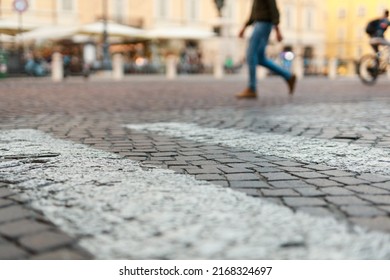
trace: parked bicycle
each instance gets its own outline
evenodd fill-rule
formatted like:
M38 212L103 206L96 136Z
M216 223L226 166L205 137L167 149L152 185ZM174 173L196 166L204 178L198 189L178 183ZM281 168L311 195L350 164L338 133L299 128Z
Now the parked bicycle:
M362 57L359 62L358 70L358 74L360 78L363 83L369 85L373 85L376 81L379 75L385 74L390 63L390 46L383 46L381 50L374 54L367 54Z

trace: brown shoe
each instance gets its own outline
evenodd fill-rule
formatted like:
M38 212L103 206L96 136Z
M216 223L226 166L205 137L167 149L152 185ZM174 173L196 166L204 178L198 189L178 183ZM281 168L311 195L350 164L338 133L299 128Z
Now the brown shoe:
M243 98L257 98L257 96L256 92L249 88L246 88L245 90L240 93L236 95L236 98L242 99Z
M292 95L293 95L295 89L296 81L296 76L297 75L293 74L290 79L287 80L287 82L289 90L289 94Z

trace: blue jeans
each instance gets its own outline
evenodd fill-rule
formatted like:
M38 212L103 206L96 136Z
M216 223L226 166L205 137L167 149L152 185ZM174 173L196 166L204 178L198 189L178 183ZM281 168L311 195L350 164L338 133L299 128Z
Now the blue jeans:
M266 49L271 31L272 31L273 24L269 22L255 22L253 33L250 39L248 48L247 53L247 61L249 69L249 88L256 91L257 80L256 77L256 68L258 64L267 68L278 75L282 76L286 80L291 78L292 74L266 57Z

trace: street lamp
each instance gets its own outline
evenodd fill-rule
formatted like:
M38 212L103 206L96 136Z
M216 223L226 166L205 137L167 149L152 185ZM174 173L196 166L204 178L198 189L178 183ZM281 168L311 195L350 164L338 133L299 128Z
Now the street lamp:
M103 70L110 70L111 68L111 64L109 50L108 34L107 29L107 12L108 8L107 4L107 0L103 0L103 46L102 45L103 51L103 59L102 64Z

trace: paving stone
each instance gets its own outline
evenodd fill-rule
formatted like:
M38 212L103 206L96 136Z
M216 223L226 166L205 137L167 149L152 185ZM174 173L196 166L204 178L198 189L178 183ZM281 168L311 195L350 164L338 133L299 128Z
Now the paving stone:
M51 227L48 225L34 220L30 220L24 219L13 222L0 225L0 234L12 238L20 237L21 236L38 232L47 230Z
M291 167L281 166L277 168L280 170L278 171L283 170L291 173L294 172L312 172L312 170L307 168L299 167Z
M382 183L376 183L372 185L375 186L376 186L376 187L385 189L390 191L390 182L384 182Z
M63 249L59 249L61 250L56 250L51 252L43 253L34 256L29 259L36 260L90 260L94 258L88 254L83 252L79 252L75 250Z
M360 195L360 197L364 199L372 202L376 204L389 205L390 205L390 195Z
M225 180L225 177L221 175L217 174L203 174L199 175L196 175L195 178L199 180L213 181L218 180Z
M0 260L11 260L24 259L27 257L28 253L22 249L18 247L13 244L9 243L10 244L0 244Z
M11 200L5 199L1 199L0 197L0 208L9 206L13 204L15 204L15 202Z
M219 169L225 173L232 173L230 174L237 173L253 173L253 171L246 168L238 167L232 167L220 165L219 164L218 169Z
M300 177L306 179L315 179L326 178L329 176L316 172L294 172L292 174L298 177Z
M178 161L183 161L188 162L195 161L204 160L204 158L199 156L176 156L175 160L176 159ZM168 158L167 160L169 160Z
M359 179L352 177L331 177L330 180L331 180L342 183L342 184L351 185L365 184L369 183L365 180Z
M362 174L359 176L357 178L368 181L373 183L377 183L390 181L390 177L387 177L375 174L365 173L366 174Z
M249 163L229 163L228 166L230 166L230 167L239 169L241 168L246 169L251 168L255 168L256 166L256 165Z
M307 213L314 216L327 217L331 216L333 213L328 209L324 207L299 207L295 210Z
M340 170L329 170L325 171L321 171L322 174L328 175L328 177L343 177L354 176L354 174L353 173Z
M231 181L230 183L230 187L235 188L270 188L270 185L263 181L257 180L253 181Z
M378 208L389 213L390 213L390 206L378 206Z
M49 231L45 231L31 236L31 235L24 237L20 239L20 244L24 247L35 252L40 252L61 247L61 246L65 246L70 245L75 241L68 236L62 233L55 232Z
M301 180L289 180L285 181L270 181L269 184L274 187L277 188L291 188L295 189L300 188L305 188L312 187L312 186Z
M370 194L377 195L382 194L387 195L385 194L390 194L390 190L387 190L375 187L368 185L359 185L355 186L345 186L345 188L350 190L356 193L365 194Z
M338 196L349 195L354 195L354 192L353 192L349 190L344 187L323 187L325 188L321 188L321 191L327 194L332 195Z
M225 180L221 180L217 181L212 181L212 184L217 185L224 187L229 187L229 182Z
M273 173L282 171L278 168L268 167L254 167L256 168L251 168L256 171L257 171L257 172L262 174L263 173Z
M370 204L370 203L361 199L356 196L328 196L327 195L326 200L334 204L339 205L366 205Z
M341 209L345 213L350 216L359 217L369 217L382 216L386 215L386 211L382 211L377 208L372 206L358 205L351 205L347 206L342 206Z
M247 188L235 188L235 191L238 191L246 194L250 196L257 197L261 196L260 190L259 189Z
M308 179L304 181L308 182L307 183L320 187L327 187L340 186L343 184L337 182L326 179Z
M279 161L273 162L273 164L286 167L299 167L303 165L302 163L295 162L286 160L284 161Z
M30 217L34 214L33 213L25 209L19 205L14 205L16 206L12 206L4 208L0 208L0 224L2 223L11 221L16 220L22 218Z
M295 191L299 193L303 196L308 197L319 196L323 196L325 195L322 191L318 190L314 187L305 187L301 188L296 188Z
M351 221L362 226L367 227L371 229L379 230L381 231L390 232L390 217L378 216L379 217L371 218L351 218Z
M10 190L4 187L0 188L0 198L4 198L9 196L14 195L14 194L15 193Z
M238 181L255 180L259 180L259 177L257 175L250 173L240 173L236 174L226 174L226 178L230 181Z
M333 170L335 169L334 167L330 167L325 165L311 164L310 164L303 167L319 171Z
M328 204L323 200L323 199L311 197L286 197L282 199L287 205L293 207L312 206L324 206Z
M298 179L298 178L286 173L281 172L278 172L274 173L269 173L261 174L269 181L276 181L291 180Z
M295 196L299 196L299 194L292 189L262 189L261 192L262 192L264 196L271 197L286 197Z
M206 174L222 174L222 171L216 168L206 168L208 169L201 168L191 167L189 168L185 168L185 169L188 173L189 174L193 175Z

